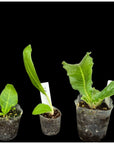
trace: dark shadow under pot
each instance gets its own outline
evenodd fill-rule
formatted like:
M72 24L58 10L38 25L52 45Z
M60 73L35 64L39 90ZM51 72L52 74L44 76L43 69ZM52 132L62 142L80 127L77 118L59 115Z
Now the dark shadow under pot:
M95 109L95 110L84 107L80 107L79 104L80 100L80 96L77 96L79 97L75 100L76 110L77 123L78 133L81 140L86 141L95 141L93 142L100 141L106 134L110 118L111 112L113 108L112 99L110 99L110 105L108 109L109 110L105 110Z
M3 141L9 141L13 139L17 136L18 130L19 125L20 121L23 111L19 105L18 103L16 106L16 110L18 115L15 117L9 117L11 118L6 117L2 118L4 117L0 117L0 140Z
M47 115L46 113L44 114L39 115L40 119L41 128L44 135L52 136L53 135L57 135L59 133L61 125L61 114L60 110L54 107L54 115L52 116Z

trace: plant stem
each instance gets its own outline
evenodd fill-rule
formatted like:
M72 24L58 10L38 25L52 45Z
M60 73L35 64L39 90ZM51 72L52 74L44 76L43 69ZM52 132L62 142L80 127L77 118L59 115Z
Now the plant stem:
M53 107L51 102L47 94L46 95L47 99L52 110L51 113L53 116L54 112Z
M5 115L5 113L3 116L4 119Z

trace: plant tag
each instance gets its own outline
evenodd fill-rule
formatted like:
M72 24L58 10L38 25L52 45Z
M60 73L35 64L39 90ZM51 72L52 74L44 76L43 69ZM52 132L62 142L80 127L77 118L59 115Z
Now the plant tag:
M49 83L48 82L45 82L41 83L41 84L49 98L52 104L50 91L49 87ZM46 96L41 92L40 91L41 99L42 103L46 104L50 106L49 102L48 101Z
M108 98L105 98L105 102L108 106L109 108L110 106L110 97L106 97ZM108 86L112 81L113 80L108 80L107 85Z
M113 80L108 80L107 85L109 85L112 81Z

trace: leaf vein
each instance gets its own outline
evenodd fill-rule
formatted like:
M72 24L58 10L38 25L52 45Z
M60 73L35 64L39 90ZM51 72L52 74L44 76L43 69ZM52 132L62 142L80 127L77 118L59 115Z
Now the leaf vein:
M9 97L11 92L11 88L9 91L8 98L6 102L6 104L4 112L6 113L7 107L8 107Z
M89 99L89 96L86 89L85 82L84 74L80 66L81 65L78 65L80 70L83 82L84 89L85 93Z

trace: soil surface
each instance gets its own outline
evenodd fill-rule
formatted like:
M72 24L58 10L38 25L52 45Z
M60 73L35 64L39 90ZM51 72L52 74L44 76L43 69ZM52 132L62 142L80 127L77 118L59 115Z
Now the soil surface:
M17 111L15 107L13 107L5 116L1 115L0 118L6 117L9 118L18 117L20 114L21 113ZM0 111L1 113L1 109Z
M47 113L41 114L45 117L48 118L55 119L60 116L60 112L56 109L55 108L54 113L53 115L49 113Z
M109 109L106 103L103 102L102 104L96 107L96 109L103 110L109 110ZM90 108L87 103L81 100L79 103L80 108L81 107L85 107L89 109L90 109Z

